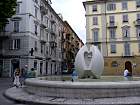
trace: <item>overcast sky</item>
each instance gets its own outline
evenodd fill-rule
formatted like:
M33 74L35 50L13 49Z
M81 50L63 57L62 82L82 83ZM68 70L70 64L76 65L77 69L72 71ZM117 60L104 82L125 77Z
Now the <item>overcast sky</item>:
M86 40L86 31L85 26L86 22L85 17L85 12L84 7L82 3L83 1L87 1L85 0L52 0L52 6L56 12L57 13L61 13L63 17L63 20L67 20L69 24L70 24L73 29L82 40L85 44Z

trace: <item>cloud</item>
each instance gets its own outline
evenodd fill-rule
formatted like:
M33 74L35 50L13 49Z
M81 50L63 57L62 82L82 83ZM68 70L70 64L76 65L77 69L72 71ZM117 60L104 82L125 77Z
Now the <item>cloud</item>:
M70 24L73 29L82 40L85 44L86 38L85 40L86 34L85 36L86 31L85 26L86 22L85 17L85 12L82 2L86 0L52 0L52 6L57 13L61 13L65 21L66 20L67 20L69 24Z

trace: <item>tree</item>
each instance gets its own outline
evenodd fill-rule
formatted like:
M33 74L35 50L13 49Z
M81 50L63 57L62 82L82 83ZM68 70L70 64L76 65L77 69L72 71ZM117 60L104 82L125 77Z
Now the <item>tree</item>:
M2 30L8 22L8 18L11 18L15 13L16 4L16 0L0 0L0 31L2 31Z

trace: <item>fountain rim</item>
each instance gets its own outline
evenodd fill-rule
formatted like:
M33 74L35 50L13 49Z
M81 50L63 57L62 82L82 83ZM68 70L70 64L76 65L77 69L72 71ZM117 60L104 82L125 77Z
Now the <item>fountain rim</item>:
M101 89L104 88L109 88L107 89L112 88L112 89L115 88L131 88L135 87L136 88L140 88L140 81L125 81L109 82L81 82L75 81L77 82L65 81L55 81L45 80L41 80L38 78L29 78L31 79L26 79L25 84L28 86L37 86L48 87L52 88L50 87L63 88L71 88L80 89L78 88L83 89L81 88L85 89L96 88L100 89L101 87Z

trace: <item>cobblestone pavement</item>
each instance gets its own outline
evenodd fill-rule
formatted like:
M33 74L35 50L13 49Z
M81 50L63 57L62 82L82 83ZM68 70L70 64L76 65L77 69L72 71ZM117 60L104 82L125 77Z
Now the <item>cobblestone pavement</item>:
M16 103L11 101L7 99L3 96L4 91L9 88L12 87L12 78L0 78L0 105L24 105L22 104Z

